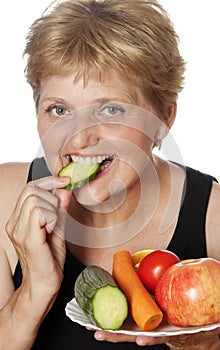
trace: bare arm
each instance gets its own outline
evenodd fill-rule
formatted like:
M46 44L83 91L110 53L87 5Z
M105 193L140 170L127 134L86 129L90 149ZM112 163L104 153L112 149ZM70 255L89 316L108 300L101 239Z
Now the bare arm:
M4 288L0 288L0 310L10 297L14 291L14 287L11 276L13 273L18 259L16 251L11 241L7 235L5 231L5 226L15 206L15 204L23 187L26 185L26 181L29 167L29 163L9 163L5 164L1 164L0 167L0 235L0 281L4 281Z
M39 180L15 191L10 184L10 172L13 170L9 164L4 171L8 172L8 176L2 177L1 186L4 191L8 192L8 197L7 206L1 201L2 208L6 206L3 211L1 224L0 273L0 346L1 350L26 350L30 349L37 335L38 329L42 321L52 305L58 292L62 279L64 260L65 262L65 243L64 238L56 234L55 229L59 218L59 214L64 213L63 207L68 204L68 191L57 190L57 196L47 191L56 188L61 188L69 181L67 178L65 184L58 178L48 178ZM22 284L18 290L14 291L12 280L12 267L17 256L21 262L23 277ZM15 181L20 185L22 184L22 179Z

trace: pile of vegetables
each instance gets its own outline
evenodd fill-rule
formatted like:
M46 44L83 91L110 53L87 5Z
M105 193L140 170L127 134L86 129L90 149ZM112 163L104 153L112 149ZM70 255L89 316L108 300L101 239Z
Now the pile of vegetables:
M100 267L96 266L87 266L78 277L75 286L75 297L78 304L93 324L103 329L117 330L121 327L129 314L140 328L145 331L154 330L164 318L171 324L177 326L199 326L214 323L220 321L220 262L214 259L208 258L193 259L181 261L175 254L167 250L146 249L132 254L127 251L118 251L113 258L113 268L112 275Z

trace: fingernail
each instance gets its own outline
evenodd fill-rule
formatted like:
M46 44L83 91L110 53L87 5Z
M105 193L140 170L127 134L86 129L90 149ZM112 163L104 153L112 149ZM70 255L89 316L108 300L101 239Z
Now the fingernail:
M105 335L101 332L97 332L99 331L95 332L95 339L101 341L105 340Z
M67 180L70 181L70 178L66 176L61 176L63 177L59 177L60 181L63 182L67 182Z

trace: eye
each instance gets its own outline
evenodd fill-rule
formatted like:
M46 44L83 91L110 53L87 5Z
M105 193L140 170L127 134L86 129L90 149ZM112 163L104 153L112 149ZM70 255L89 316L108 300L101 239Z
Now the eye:
M110 115L116 115L117 113L122 111L121 108L120 108L117 106L113 105L113 106L106 107L104 112L105 112Z
M100 107L99 110L95 112L95 114L96 118L100 120L100 121L111 120L111 121L115 119L116 120L120 119L124 116L125 112L124 108L121 105L117 104L105 104Z
M58 118L66 116L66 115L70 113L68 111L64 106L60 105L51 105L53 106L49 106L46 110L46 113L48 113L53 117L58 117Z

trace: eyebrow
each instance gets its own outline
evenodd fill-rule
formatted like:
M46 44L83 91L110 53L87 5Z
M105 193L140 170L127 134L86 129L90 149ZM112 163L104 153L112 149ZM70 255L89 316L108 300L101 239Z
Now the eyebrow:
M74 104L72 104L66 100L62 98L53 96L50 97L42 98L41 103L49 102L53 103L57 103L64 104L73 109L75 108ZM106 103L110 101L114 101L120 103L130 103L132 102L127 100L129 99L121 98L119 99L116 97L111 96L113 97L104 97L95 99L92 104L101 103Z
M132 102L127 100L129 99L125 99L121 98L120 99L116 97L113 97L109 98L99 98L95 100L95 103L106 103L110 101L114 101L120 103L130 103Z
M45 103L46 102L50 102L63 103L67 104L68 102L65 100L59 97L55 97L51 96L52 97L47 97L42 99L41 102Z

